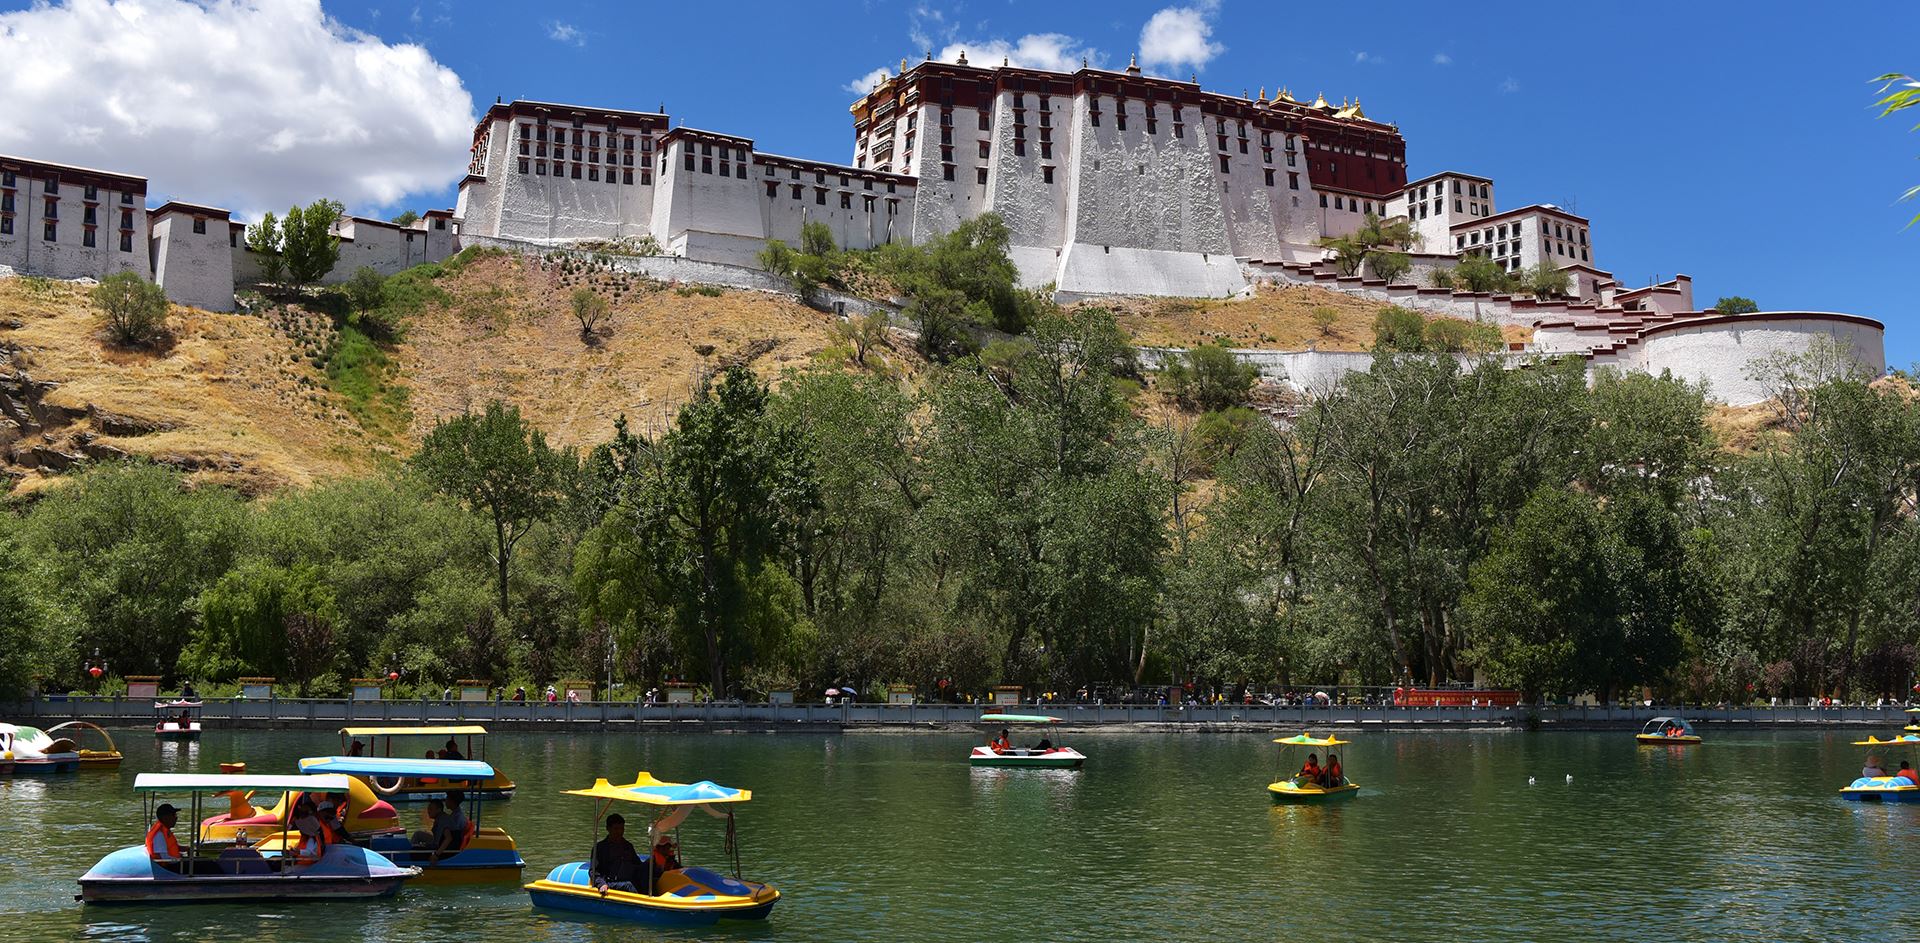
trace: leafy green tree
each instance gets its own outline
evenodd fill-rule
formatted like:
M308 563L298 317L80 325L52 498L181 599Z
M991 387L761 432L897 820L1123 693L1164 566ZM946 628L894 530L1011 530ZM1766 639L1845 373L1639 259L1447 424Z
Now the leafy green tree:
M1534 492L1512 523L1497 533L1486 556L1472 566L1468 589L1461 602L1461 620L1470 638L1468 655L1497 683L1519 687L1530 702L1538 703L1542 695L1580 689L1586 679L1581 659L1597 654L1596 649L1614 642L1621 619L1609 569L1613 538L1602 525L1599 508L1592 498L1570 490L1548 487Z
M158 466L129 465L94 469L51 491L28 512L19 534L19 551L33 562L31 583L41 602L75 624L74 651L102 650L120 673L172 675L196 621L198 595L225 573L248 534L248 521L236 494L212 485L188 490L178 472Z
M1460 287L1452 271L1437 267L1429 270L1428 277L1429 287L1451 290L1456 290Z
M802 253L824 259L831 259L838 251L831 229L826 223L818 221L809 221L802 224L800 245Z
M1395 306L1387 306L1376 313L1373 327L1375 352L1395 352L1410 353L1426 350L1426 321L1418 312Z
M385 302L387 278L370 267L362 266L356 270L344 286L346 294L355 311L363 314L378 308Z
M405 227L410 226L420 218L416 211L410 209L401 212L390 220L393 224Z
M1883 96L1874 103L1882 108L1880 118L1920 105L1920 80L1910 75L1895 73L1886 73L1873 80L1882 84L1877 93ZM1920 194L1920 186L1915 186L1904 192L1899 199L1906 202ZM1920 213L1908 223L1920 222Z
M255 558L227 572L200 597L201 622L192 644L181 660L181 669L193 676L223 681L244 673L259 673L296 682L305 697L314 678L337 669L346 657L330 630L338 618L334 593L315 566L306 562L286 569Z
M1009 256L1010 232L999 214L986 213L967 221L923 246L887 245L879 251L880 268L908 300L905 315L920 328L922 351L936 358L951 358L974 350L966 332L974 325L989 324L1006 333L1021 334L1036 315L1047 308L1037 294L1019 288L1018 273Z
M303 208L296 205L289 209L281 228L282 255L289 279L296 285L310 285L318 282L333 269L339 258L339 240L332 229L345 211L341 203L323 198Z
M1471 322L1455 318L1439 317L1424 322L1424 350L1436 352L1461 353L1485 353L1500 349L1504 341L1497 326L1482 322Z
M1486 256L1475 254L1461 256L1452 271L1452 281L1458 290L1480 293L1499 293L1512 290L1512 278L1506 270Z
M1752 299L1740 296L1723 296L1714 303L1713 308L1723 314L1742 314L1755 313L1761 310L1759 304Z
M584 341L590 341L597 336L599 329L609 320L611 309L605 297L590 287L582 286L574 289L569 298L571 310L580 325L581 337Z
M12 514L0 513L0 697L14 698L26 692L38 679L53 676L57 666L74 665L73 627L60 622L52 612L46 611L45 598L31 578L32 563L18 543L16 519Z
M578 462L572 451L549 448L542 432L524 421L518 408L493 400L478 414L470 412L437 422L409 463L435 490L458 501L490 522L493 532L493 557L498 605L502 616L510 613L510 568L516 545L536 523L554 514L577 472Z
M1326 307L1317 307L1310 310L1310 315L1315 325L1317 333L1323 337L1330 336L1334 325L1338 318L1338 314L1334 309Z
M1397 281L1411 269L1411 259L1403 252L1377 252L1369 257L1368 264L1375 277L1383 280L1391 284Z
M1163 370L1172 392L1179 399L1204 411L1217 411L1239 406L1246 402L1259 376L1258 368L1254 364L1241 360L1224 344L1216 342L1197 346L1181 354L1170 357Z
M256 254L263 282L276 283L284 276L285 260L282 254L282 232L274 214L269 211L264 214L260 222L247 228L246 240L247 248Z
M99 310L102 325L113 342L127 346L138 347L151 345L165 334L168 309L168 300L162 288L132 272L118 272L104 278L91 291L92 302Z
M1566 297L1571 292L1571 277L1567 271L1544 259L1522 273L1519 282L1527 292L1541 299Z

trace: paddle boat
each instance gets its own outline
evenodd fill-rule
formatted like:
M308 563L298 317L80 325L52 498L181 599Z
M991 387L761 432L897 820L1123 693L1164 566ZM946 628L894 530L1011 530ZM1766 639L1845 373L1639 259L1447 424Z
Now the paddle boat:
M332 844L312 863L264 855L252 848L206 849L192 836L176 856L153 857L144 842L109 853L79 879L80 900L89 903L157 903L223 901L272 901L318 899L366 899L393 895L420 869L396 866L378 853L352 844ZM204 796L237 789L331 792L347 792L350 780L343 776L274 776L141 773L136 779L134 791L145 799L147 821L158 824L155 798L162 795L187 796L193 819L197 821ZM148 830L149 841L162 842L165 826Z
M199 716L203 706L201 701L177 700L155 703L155 710L164 713L155 725L155 736L162 739L196 739L202 734L202 724Z
M199 840L202 845L249 844L278 832L303 793L297 791L283 793L275 805L257 807L252 804L252 793L242 787L222 791L221 797L228 802L228 811L202 819L199 826ZM347 812L343 822L350 838L363 843L376 836L403 832L403 827L393 806L382 800L360 779L349 779L346 792ZM222 773L245 774L246 763L222 763Z
M484 759L484 740L480 741L481 752L475 753L475 738L485 738L488 729L479 725L438 726L347 727L340 730L343 755L353 755L352 742L366 737L364 756L394 757L395 740L402 738L432 738L434 748L442 747L449 741L462 748L460 759ZM446 798L447 783L401 775L361 777L383 798L395 804L418 803L431 798ZM511 799L517 784L496 770L495 774L485 782L460 790L468 799ZM399 756L406 757L411 749L403 747ZM436 750L427 758L439 758Z
M1909 716L1908 720L1903 729L1904 732L1920 732L1920 723L1916 723L1916 718ZM1908 715L1920 714L1920 707L1908 708L1904 711Z
M80 768L80 756L73 740L63 737L56 737L38 728L22 725L0 724L0 753L11 753L13 772L20 775L31 775L73 772Z
M1876 776L1861 776L1839 791L1843 799L1850 801L1908 803L1920 801L1920 783L1901 775L1880 775ZM1856 746L1880 747L1889 746L1920 746L1920 734L1909 734L1886 739L1871 736L1866 740L1852 742Z
M1318 739L1305 732L1296 736L1276 739L1272 742L1284 746L1282 768L1277 772L1276 780L1267 787L1273 802L1289 804L1318 803L1350 798L1357 794L1360 788L1358 784L1343 776L1336 780L1323 783L1300 774L1286 775L1285 770L1300 748L1330 748L1348 745L1349 741L1343 741L1332 735ZM1328 765L1332 765L1335 758L1330 752L1327 757Z
M650 827L647 847L638 848L642 873L635 876L634 891L595 887L589 860L564 864L553 869L545 878L525 885L535 907L621 918L657 925L688 926L712 925L720 920L765 920L781 893L769 885L741 880L732 804L751 801L751 792L706 781L690 784L664 782L643 771L631 784L615 785L601 777L588 789L568 790L563 794L596 799L595 836L612 803L623 802L671 808L671 812ZM733 878L699 867L681 867L653 875L647 850L663 835L676 834L679 826L695 807L726 822L726 849L733 859Z
M1696 745L1703 741L1684 718L1678 717L1662 716L1651 719L1636 736L1637 742L1642 745L1656 745L1673 746Z
M1081 769L1087 757L1072 748L1053 746L1047 739L1032 748L1014 747L1005 737L1006 732L1003 728L1001 738L987 745L973 747L969 759L970 765L976 767L1062 769ZM1048 725L1061 723L1059 718L1039 715L986 714L981 717L982 724L996 725Z
M466 829L447 853L435 860L433 847L415 847L414 838L401 831L389 830L370 836L364 844L399 865L420 867L419 883L442 884L519 881L525 864L513 839L502 828L482 826L486 801L477 795L469 802L460 786L483 783L495 777L495 770L484 761L331 756L301 759L299 767L303 774L338 774L354 777L354 785L365 789L359 778L410 777L433 779L462 792L464 812L469 818ZM430 837L430 830L420 837Z
M104 749L95 749L83 747L77 749L81 769L116 769L123 761L123 754L119 751L110 734L104 729L92 723L83 721L71 721L60 724L48 729L49 736L64 729L73 728L76 735L85 730L90 730L98 734L104 742Z

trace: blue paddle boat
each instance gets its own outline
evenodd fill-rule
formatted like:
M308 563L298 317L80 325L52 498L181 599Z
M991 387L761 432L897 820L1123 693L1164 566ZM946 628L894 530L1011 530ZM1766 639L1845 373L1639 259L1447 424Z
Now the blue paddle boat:
M1905 775L1861 776L1840 790L1841 798L1852 801L1895 803L1920 802L1920 784ZM1874 747L1897 746L1920 746L1920 734L1909 733L1885 740L1872 736L1862 741L1855 741L1852 745Z
M157 903L361 899L390 896L399 890L404 881L420 873L418 868L398 867L377 852L349 844L330 845L312 862L265 856L253 847L227 847L216 852L201 847L194 823L199 821L203 796L239 789L346 793L349 780L344 776L284 776L172 774L141 773L136 779L135 792L144 798L150 825L147 842L110 852L79 879L80 900L89 903ZM156 815L155 799L163 795L184 796L189 803L191 817L185 817L188 842L183 849ZM148 842L160 852L150 853Z
M591 788L565 791L567 795L596 799L595 834L600 833L600 823L615 801L668 808L672 811L651 825L649 846L664 836L677 835L678 827L695 807L725 822L725 851L733 858L733 878L702 867L673 867L656 873L646 850L639 850L642 874L636 875L633 891L596 886L590 861L572 862L553 869L545 878L525 885L536 908L564 910L667 926L703 926L723 920L765 920L781 893L769 885L741 880L732 805L751 801L751 792L705 781L689 784L664 782L643 771L632 784L615 785L600 777Z
M465 793L462 786L479 786L496 778L497 772L488 762L476 760L411 759L398 757L332 756L303 758L298 765L303 774L338 774L373 780L400 778L437 784L448 791L461 791L469 823L464 833L456 838L449 853L435 857L434 847L415 847L412 837L404 833L375 834L366 839L366 846L400 865L421 868L420 883L445 884L520 880L525 864L512 837L499 827L482 827L483 810L487 802L485 790Z

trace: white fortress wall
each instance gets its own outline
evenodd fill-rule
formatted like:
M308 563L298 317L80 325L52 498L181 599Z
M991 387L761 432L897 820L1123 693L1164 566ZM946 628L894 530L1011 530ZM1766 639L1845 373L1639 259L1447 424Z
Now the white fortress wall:
M1059 252L1066 230L1066 198L1071 189L1066 171L1073 148L1070 126L1072 97L1003 90L997 94L988 165L988 182L982 210L998 213L1008 225L1012 255L1025 283L1035 287L1052 281L1057 277ZM943 180L939 162L927 164L922 180ZM1021 106L1017 122L1014 104L1017 95Z
M663 171L653 221L654 234L670 253L738 265L757 265L758 254L768 236L759 200L761 182L753 178L749 140L678 128L663 139ZM798 181L782 180L783 184L798 186Z
M156 279L171 302L210 311L234 311L234 277L228 213L224 210L198 211L170 202L153 212L151 223L151 253Z
M321 280L321 284L337 284L347 281L362 267L370 268L382 275L391 275L415 265L442 260L452 253L452 239L444 235L437 237L427 229L356 217L344 217L334 228L340 239L338 259L333 267Z
M1874 320L1850 315L1814 312L1768 312L1756 314L1679 321L1646 329L1637 340L1616 355L1595 357L1595 364L1658 373L1666 371L1693 382L1706 382L1714 399L1737 406L1765 401L1769 390L1752 375L1766 360L1777 355L1804 353L1820 338L1828 338L1850 352L1863 370L1876 375L1885 371L1884 328Z
M144 179L0 156L0 262L21 274L67 279L87 277L98 279L125 270L152 279ZM47 239L49 223L54 239Z

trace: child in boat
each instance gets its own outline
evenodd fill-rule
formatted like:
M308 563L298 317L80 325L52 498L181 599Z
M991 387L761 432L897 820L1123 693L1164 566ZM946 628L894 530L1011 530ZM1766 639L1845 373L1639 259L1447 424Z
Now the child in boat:
M1310 753L1296 777L1296 781L1302 783L1318 783L1322 773L1318 760L1317 753Z
M1329 753L1328 762L1322 777L1322 785L1330 788L1344 785L1343 771L1339 760L1336 755Z

